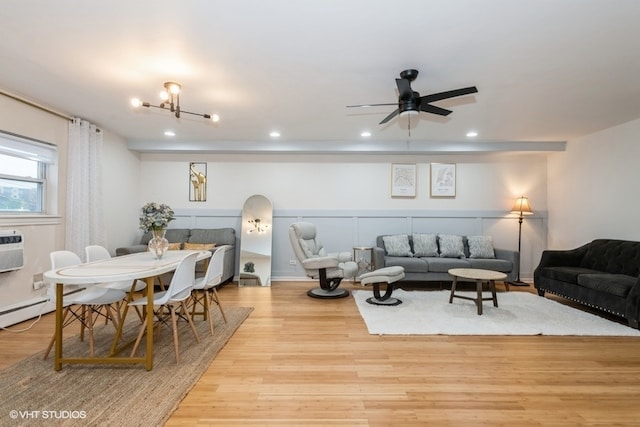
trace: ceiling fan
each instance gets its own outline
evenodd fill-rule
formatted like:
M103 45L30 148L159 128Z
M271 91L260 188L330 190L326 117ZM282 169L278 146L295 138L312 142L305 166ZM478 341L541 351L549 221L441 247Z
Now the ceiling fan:
M385 124L395 117L406 113L411 114L416 114L421 111L438 115L445 116L449 115L452 111L430 104L433 102L460 96L477 93L477 88L474 86L453 90L422 96L411 88L411 82L415 80L418 75L418 71L413 69L401 71L399 79L396 79L399 95L397 103L348 105L347 108L397 105L398 108L382 120L379 124Z

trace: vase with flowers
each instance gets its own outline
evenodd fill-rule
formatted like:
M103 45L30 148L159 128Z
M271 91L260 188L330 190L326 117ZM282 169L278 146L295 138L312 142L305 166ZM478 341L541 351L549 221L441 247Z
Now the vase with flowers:
M150 202L142 206L140 218L140 228L146 232L151 231L153 236L149 241L148 246L150 253L157 259L161 259L169 248L169 243L165 236L167 224L174 219L174 212L167 204L159 204L154 202Z

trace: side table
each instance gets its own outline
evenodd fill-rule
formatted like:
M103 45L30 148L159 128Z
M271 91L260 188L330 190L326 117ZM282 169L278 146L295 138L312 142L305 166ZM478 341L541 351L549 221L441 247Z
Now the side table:
M353 280L355 282L359 280L359 276L364 273L370 272L375 270L374 260L373 247L365 246L357 246L353 248L353 259L356 263L358 267L358 270Z

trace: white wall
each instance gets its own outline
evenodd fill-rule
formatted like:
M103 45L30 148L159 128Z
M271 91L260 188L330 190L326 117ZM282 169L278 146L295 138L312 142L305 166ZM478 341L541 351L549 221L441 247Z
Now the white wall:
M41 300L44 290L33 291L33 275L49 270L49 252L62 248L64 237L64 224L60 218L52 217L35 221L26 221L18 217L0 216L0 228L5 229L17 229L23 232L24 240L24 268L13 272L0 273L0 312L23 302ZM66 179L66 151L68 135L68 121L0 95L0 129L6 131L47 142L58 146L59 161L54 169L59 173L51 179L51 185L57 187L58 197L53 205L58 207L56 214L64 216L66 188L59 184ZM13 323L4 319L6 316L0 316L0 325Z
M402 232L438 225L443 228L434 232L455 232L459 223L459 234L486 232L492 234L498 247L517 249L517 220L509 211L516 197L524 194L529 197L536 215L527 218L523 224L522 277L529 278L546 244L547 170L546 156L541 154L503 154L467 156L293 155L208 155L142 154L141 159L141 203L153 201L166 203L189 217L205 216L229 223L229 212L239 218L233 222L239 236L240 211L245 200L253 194L263 194L273 202L274 210L274 281L277 274L300 274L288 266L290 250L286 236L288 224L301 218L312 218L323 223L323 228L329 233L336 229L335 235L323 235L323 243L332 243L344 250L355 244L372 244L376 234L396 233L398 223ZM438 199L429 197L429 166L430 162L449 162L457 164L457 183L456 198ZM417 163L417 197L408 199L390 198L390 169L392 163ZM206 202L188 202L189 179L188 166L193 161L208 163L208 193ZM345 221L345 216L355 219ZM414 216L421 220L409 220Z
M138 155L127 148L126 141L117 136L105 131L103 149L103 200L105 225L108 231L106 246L114 256L116 248L138 243L138 219L141 205L139 197L140 176L139 159Z
M550 154L548 163L549 247L553 249L563 249L576 247L598 238L617 238L631 240L640 240L640 228L638 224L640 205L638 185L640 181L640 144L638 140L640 136L640 119L567 142L567 152Z
M52 310L52 304L35 304L46 298L46 289L33 290L33 276L50 269L49 252L64 249L64 225L66 190L68 120L0 95L0 130L9 132L51 143L58 147L58 163L52 168L48 183L57 191L54 215L46 218L28 219L15 216L0 216L0 229L18 229L24 233L24 269L0 274L0 313L35 303L32 307L14 311L0 316L0 326L9 325L37 315L41 309ZM104 130L103 161L103 204L105 208L105 223L109 248L113 254L116 247L128 245L133 241L138 228L139 198L139 161L136 154L128 150L124 140Z

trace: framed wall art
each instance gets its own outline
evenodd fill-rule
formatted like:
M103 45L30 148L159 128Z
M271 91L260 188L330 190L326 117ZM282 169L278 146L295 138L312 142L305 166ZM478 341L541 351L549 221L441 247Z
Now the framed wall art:
M189 201L193 201L202 202L206 201L207 191L207 163L201 163L191 162L189 165Z
M430 195L432 198L441 197L456 197L456 164L442 163L430 163Z
M392 164L391 169L391 197L416 197L416 164Z

